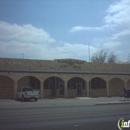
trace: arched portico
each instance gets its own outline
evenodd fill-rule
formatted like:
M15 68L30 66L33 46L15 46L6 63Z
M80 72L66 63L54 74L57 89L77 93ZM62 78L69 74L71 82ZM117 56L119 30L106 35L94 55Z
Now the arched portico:
M86 88L86 84L85 80L79 77L74 77L70 79L67 84L68 96L69 97L86 96L87 94Z
M104 79L97 77L94 78L89 81L89 96L92 97L98 97L107 96L107 94L106 81Z
M35 78L37 77L31 76L27 76L20 78L18 81L18 85L17 90L18 90L22 87L31 87L36 90L40 90L40 83L39 79Z
M112 96L124 96L124 91L123 90L125 87L125 83L122 79L118 78L114 78L110 80L109 83L109 95Z
M10 77L6 76L0 75L0 99L13 99L14 97L14 82Z
M43 90L44 88L44 97L46 98L50 97L48 98L54 97L52 98L57 97L64 97L65 95L64 89L65 85L64 87L64 82L61 78L54 76L50 77L49 77L44 81L43 85L44 83L43 87L44 86Z

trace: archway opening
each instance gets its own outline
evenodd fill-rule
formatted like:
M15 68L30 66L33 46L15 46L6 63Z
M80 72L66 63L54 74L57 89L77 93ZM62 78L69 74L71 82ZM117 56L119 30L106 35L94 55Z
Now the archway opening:
M21 87L31 87L35 90L40 90L40 82L36 77L30 76L26 76L24 77L20 79L19 78L18 85L18 89L17 87L18 91Z
M97 77L96 77L92 79L91 79L89 83L89 93L90 97L100 97L107 96L106 82L101 78Z
M64 97L64 82L61 78L53 76L54 77L51 77L47 78L44 82L44 97L48 98L63 97Z
M14 81L10 78L9 77L0 75L0 99L13 99L14 97Z
M123 80L119 78L114 78L110 80L109 83L109 95L112 96L124 96L124 92L125 84Z
M67 84L68 93L68 97L80 97L78 96L82 97L80 96L86 96L87 94L88 93L84 90L86 89L85 84L85 80L79 77L74 77L70 79Z

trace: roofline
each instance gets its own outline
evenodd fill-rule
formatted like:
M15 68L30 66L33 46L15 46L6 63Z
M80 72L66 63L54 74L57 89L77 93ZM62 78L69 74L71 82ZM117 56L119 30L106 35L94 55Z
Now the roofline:
M68 70L33 70L19 69L0 69L0 72L14 72L29 73L62 73L77 74L96 74L107 75L105 74L110 75L130 75L130 72L111 72L99 71L101 72L97 71L80 71L72 70L74 71Z

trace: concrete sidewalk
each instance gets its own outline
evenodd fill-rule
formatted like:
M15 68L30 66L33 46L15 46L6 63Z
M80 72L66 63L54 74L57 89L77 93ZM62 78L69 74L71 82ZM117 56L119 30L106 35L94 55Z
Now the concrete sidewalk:
M82 97L78 97L76 98L69 98L71 99L67 98L68 99L64 98L48 99L40 99L36 102L32 101L27 101L23 102L9 99L0 99L0 108L21 108L38 107L59 107L76 106L83 106L96 105L113 104L130 104L130 100L124 100L124 97L102 97L96 98Z

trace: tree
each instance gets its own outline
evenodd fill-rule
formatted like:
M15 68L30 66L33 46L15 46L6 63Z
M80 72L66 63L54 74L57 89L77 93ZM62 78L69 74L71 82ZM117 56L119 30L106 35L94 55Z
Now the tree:
M129 52L127 63L130 64L130 54Z
M103 63L117 63L118 61L117 57L113 52L109 52L109 51L105 49L102 49L92 55L91 60L92 62Z
M118 61L117 57L113 52L111 53L110 53L107 59L107 63L117 63Z

